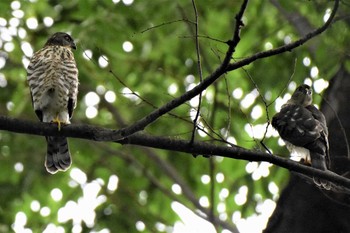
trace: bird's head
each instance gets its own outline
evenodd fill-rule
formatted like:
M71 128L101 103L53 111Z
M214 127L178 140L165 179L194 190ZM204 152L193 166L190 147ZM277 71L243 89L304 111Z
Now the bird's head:
M61 46L65 46L69 47L73 49L76 49L76 45L73 39L69 34L62 32L58 32L54 34L48 39L48 40L45 45L46 46L57 45Z
M304 107L309 105L312 104L312 90L310 86L305 84L301 84L303 85L298 86L296 90L294 92L291 98L288 102L290 104L296 104L304 106Z

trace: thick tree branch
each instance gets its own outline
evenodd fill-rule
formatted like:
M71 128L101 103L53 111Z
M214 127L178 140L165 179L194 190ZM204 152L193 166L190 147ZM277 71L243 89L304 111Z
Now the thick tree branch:
M298 173L310 176L316 176L328 180L336 185L339 185L350 189L350 180L346 178L329 171L322 171L296 162L288 159L262 152L248 150L240 147L233 147L223 146L201 142L193 142L191 145L189 140L174 139L169 137L152 136L140 133L133 134L120 140L114 140L114 133L119 135L119 131L88 125L81 125L75 124L64 126L58 132L57 125L48 123L34 122L26 120L21 120L4 116L0 116L0 130L4 130L14 132L28 134L45 136L64 136L98 141L115 142L122 144L129 144L162 149L206 156L218 156L243 160L250 161L265 161Z

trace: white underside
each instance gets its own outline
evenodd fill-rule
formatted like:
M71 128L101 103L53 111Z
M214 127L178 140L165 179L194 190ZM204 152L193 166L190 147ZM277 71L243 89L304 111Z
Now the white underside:
M311 163L310 151L309 150L302 147L298 147L288 142L285 142L288 150L290 151L291 159L295 161L301 161L302 159L307 163Z

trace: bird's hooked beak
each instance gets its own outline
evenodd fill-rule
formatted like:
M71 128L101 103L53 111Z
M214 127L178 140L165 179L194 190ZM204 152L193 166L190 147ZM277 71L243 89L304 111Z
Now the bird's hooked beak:
M72 41L70 45L71 48L75 50L77 49L76 45L74 41Z

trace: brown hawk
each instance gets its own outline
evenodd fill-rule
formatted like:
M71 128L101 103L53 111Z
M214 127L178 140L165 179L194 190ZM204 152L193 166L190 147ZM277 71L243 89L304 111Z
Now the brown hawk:
M311 164L312 167L327 171L327 166L329 162L328 128L327 127L325 118L321 111L318 110L312 103L312 91L310 86L303 84L296 89L291 98L287 103L283 105L279 113L274 116L272 120L272 125L278 132L281 137L285 142L288 149L291 153L295 153L304 159L305 162ZM327 189L330 189L328 182L315 177L314 180L317 185Z
M36 52L30 60L30 63L27 69L27 79L29 84L34 110L41 122L54 122L58 124L59 131L62 124L70 124L70 119L76 106L78 89L78 71L72 50L77 48L71 36L66 33L61 32L57 32L49 38L43 48ZM47 136L47 153L45 162L45 166L48 172L53 173L67 170L71 164L71 158L66 137Z

